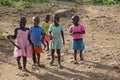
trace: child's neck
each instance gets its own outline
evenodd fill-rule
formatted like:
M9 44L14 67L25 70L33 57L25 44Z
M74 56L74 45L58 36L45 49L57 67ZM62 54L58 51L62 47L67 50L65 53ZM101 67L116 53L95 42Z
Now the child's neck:
M44 21L47 23L49 23L49 21Z
M59 23L55 24L54 22L54 24L56 27L59 26Z
M40 25L34 25L34 27L38 27Z
M78 24L73 24L76 26L80 25L77 23Z
M24 27L19 27L23 30L26 30L26 28Z

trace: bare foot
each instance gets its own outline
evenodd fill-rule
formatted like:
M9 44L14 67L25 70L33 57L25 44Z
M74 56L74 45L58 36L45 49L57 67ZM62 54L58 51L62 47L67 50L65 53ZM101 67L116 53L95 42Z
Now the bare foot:
M29 72L30 71L25 68L23 68L24 73L25 72Z
M80 60L83 60L83 56L82 57L81 55Z
M74 64L78 64L77 60L76 62L75 60Z
M18 67L19 70L22 70L22 66L20 64Z
M62 69L63 69L63 66L62 65L58 65L59 68Z
M43 68L46 66L43 64L38 64L38 67Z
M53 61L52 62L51 60L50 65L53 66Z

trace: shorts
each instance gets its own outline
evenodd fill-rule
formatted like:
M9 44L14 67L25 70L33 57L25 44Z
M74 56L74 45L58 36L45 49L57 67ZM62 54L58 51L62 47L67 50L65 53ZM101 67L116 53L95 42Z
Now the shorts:
M36 54L40 54L42 51L42 46L34 46L34 50ZM32 44L30 47L31 52L34 53L33 50Z
M83 39L73 39L72 42L72 49L77 50L82 50L86 47L84 47Z
M55 40L51 40L50 43L50 49L61 49L62 47L62 43L60 39L57 40L53 39Z

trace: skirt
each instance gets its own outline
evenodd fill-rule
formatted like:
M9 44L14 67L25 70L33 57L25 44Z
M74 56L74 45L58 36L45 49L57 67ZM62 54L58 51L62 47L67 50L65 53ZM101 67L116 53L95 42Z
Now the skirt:
M49 42L50 40L50 36L49 35L45 35L44 40L44 42Z
M72 42L72 47L71 45L72 49L77 50L83 50L85 47L83 41L83 39L81 38L79 39L73 39Z

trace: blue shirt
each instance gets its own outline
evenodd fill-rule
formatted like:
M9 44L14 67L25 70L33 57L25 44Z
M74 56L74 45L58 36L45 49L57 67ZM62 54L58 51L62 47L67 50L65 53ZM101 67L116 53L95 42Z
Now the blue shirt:
M30 30L29 35L30 33L32 43L36 46L40 46L41 44L41 38L44 34L44 31L42 27L40 26L34 27L36 26L31 26L29 30Z

